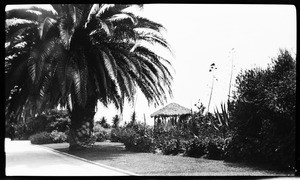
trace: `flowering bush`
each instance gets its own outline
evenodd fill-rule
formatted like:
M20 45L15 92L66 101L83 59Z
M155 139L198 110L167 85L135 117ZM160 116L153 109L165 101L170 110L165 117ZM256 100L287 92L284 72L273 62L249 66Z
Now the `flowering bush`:
M50 134L51 139L52 137L52 142L55 143L60 143L67 142L68 138L65 132L59 132L56 130L52 131Z
M111 130L110 137L111 142L121 142L120 134L121 130L118 128L114 128Z
M109 129L105 129L107 128L102 127L102 125L98 123L97 122L94 126L93 131L94 129L94 134L93 136L95 137L95 141L98 142L102 142L106 140L109 140L110 138L110 134L111 130Z
M124 127L121 127L112 129L111 134L111 141L114 142L120 142L124 143L126 149L130 151L137 152L152 152L153 150L153 144L154 142L152 129L148 126L142 123L134 123L136 124L131 124Z

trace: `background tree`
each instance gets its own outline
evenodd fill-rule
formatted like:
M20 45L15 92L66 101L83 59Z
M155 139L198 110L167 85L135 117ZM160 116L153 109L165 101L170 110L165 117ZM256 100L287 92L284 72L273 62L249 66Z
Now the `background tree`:
M100 125L104 128L109 128L110 127L108 123L107 124L107 119L104 117L102 117L100 121Z
M136 124L136 120L137 122L136 117L136 112L134 111L131 116L131 119L130 124L132 125Z
M291 168L295 167L295 130L296 108L296 62L287 50L280 50L278 57L272 61L272 64L266 69L257 68L248 70L239 74L237 78L237 88L234 99L234 107L232 110L232 124L233 136L228 148L228 158L230 159L259 162L266 162L275 164L280 167Z
M115 115L112 120L113 125L111 126L114 128L118 128L119 126L120 120L119 115Z
M70 149L74 149L88 146L93 127L93 119L95 112L95 107L98 99L105 105L112 103L121 111L125 100L133 102L137 87L142 91L149 103L156 105L164 102L168 94L172 95L171 88L172 75L168 69L170 62L154 53L148 44L161 45L170 50L169 45L160 33L163 26L147 19L136 15L126 10L130 5L96 4L53 4L54 12L35 7L6 11L6 40L5 77L6 117L12 116L16 118L24 112L24 107L28 107L35 114L47 109L55 107L59 104L68 108L71 120L70 135Z

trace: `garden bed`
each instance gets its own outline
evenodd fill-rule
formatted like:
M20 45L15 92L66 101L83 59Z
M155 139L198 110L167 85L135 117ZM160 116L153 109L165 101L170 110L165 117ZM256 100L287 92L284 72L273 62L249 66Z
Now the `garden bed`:
M68 149L69 143L48 144L42 145L50 148L67 153L99 163L136 173L140 175L149 175L154 176L158 175L162 176L166 175L177 176L292 176L295 174L260 169L246 166L242 164L232 163L228 163L221 160L212 160L201 158L184 157L180 155L173 156L171 155L165 155L149 153L137 153L126 151L124 146L122 143L102 142L97 142L92 148L88 149L69 152Z

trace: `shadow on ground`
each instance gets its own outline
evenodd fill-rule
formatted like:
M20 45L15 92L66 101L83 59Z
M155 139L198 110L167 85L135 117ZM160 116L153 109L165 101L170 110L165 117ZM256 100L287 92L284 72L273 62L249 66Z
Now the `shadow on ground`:
M289 169L285 169L285 170L280 168L280 167L273 165L275 164L270 164L266 163L264 164L250 163L232 162L226 162L225 160L225 165L229 167L238 168L238 167L243 168L250 168L254 170L261 171L272 171L280 173L290 174L294 174L294 172Z
M122 156L130 154L138 154L133 152L127 151L125 150L125 146L121 143L99 142L101 143L97 142L93 147L86 149L69 151L68 144L64 143L61 144L57 146L55 146L55 144L42 145L63 152L83 158L94 161L103 160L111 160L119 157Z
M138 153L126 151L123 143L97 142L92 148L81 150L69 151L67 143L42 145L44 146L55 149L59 151L74 155L92 161L101 163L140 174L151 175L175 175L199 175L221 175L219 176L228 175L238 175L245 176L243 175L274 176L283 176L287 175L292 176L294 175L291 173L275 171L257 166L251 166L241 163L237 163L225 162L221 160L213 160L202 158L183 157L181 156L161 155L149 153Z

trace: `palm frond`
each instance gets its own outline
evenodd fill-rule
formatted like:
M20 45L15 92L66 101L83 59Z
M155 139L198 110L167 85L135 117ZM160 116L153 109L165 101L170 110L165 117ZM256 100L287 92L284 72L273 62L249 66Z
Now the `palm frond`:
M159 32L163 29L165 29L164 26L163 26L160 24L152 21L146 18L138 16L136 16L136 17L138 21L137 26L136 24L135 28L146 28L154 30Z
M53 28L57 22L56 20L51 18L47 17L41 25L40 30L39 28L40 33L40 37L43 41L47 35L47 34L51 28Z
M127 23L125 24L129 25L128 22L131 22L133 26L134 25L137 24L138 21L137 20L131 13L124 13L120 14L116 14L106 20L109 21L110 21L114 23ZM127 20L129 19L129 21L125 21Z

